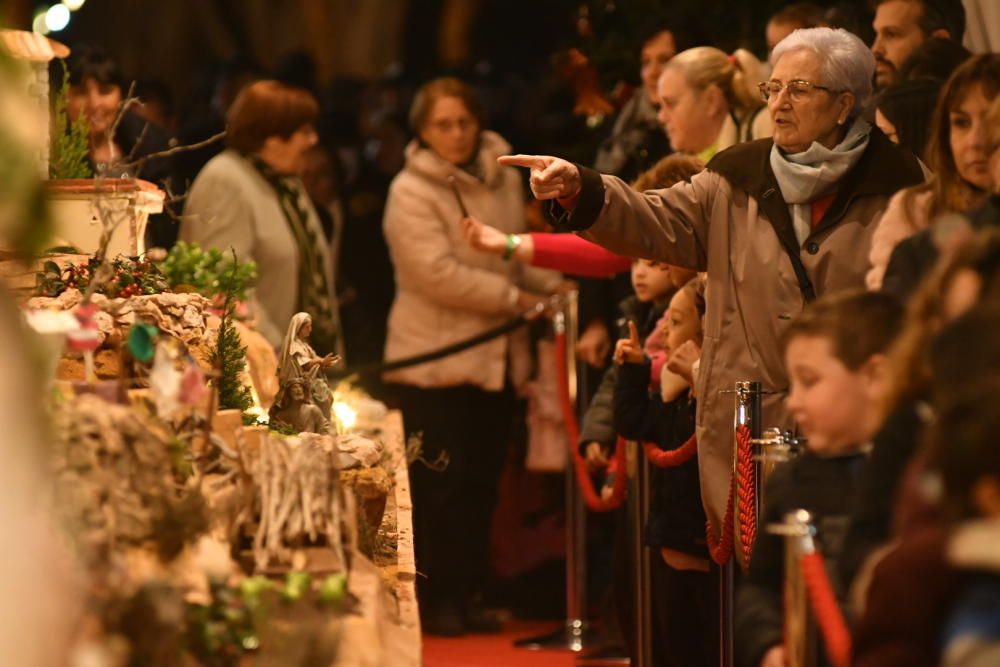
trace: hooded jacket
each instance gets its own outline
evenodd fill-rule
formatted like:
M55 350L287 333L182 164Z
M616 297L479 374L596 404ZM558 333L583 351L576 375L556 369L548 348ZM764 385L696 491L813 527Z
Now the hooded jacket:
M393 360L426 353L472 337L501 324L517 314L516 287L540 294L553 291L561 278L554 272L530 268L475 250L463 239L459 224L462 213L447 177L453 176L469 215L508 234L526 232L523 185L516 170L498 165L496 157L510 152L510 145L494 132L484 131L472 171L481 175L481 179L445 160L415 140L406 147L406 164L390 185L383 227L395 271L396 295L389 314L385 359ZM430 388L471 385L490 391L501 391L509 374L516 387L528 380L530 361L527 334L523 328L443 359L386 373L385 381Z

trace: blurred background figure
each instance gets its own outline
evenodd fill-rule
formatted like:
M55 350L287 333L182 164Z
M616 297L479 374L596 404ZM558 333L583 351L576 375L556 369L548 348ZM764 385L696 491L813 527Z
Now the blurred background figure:
M211 160L194 181L185 205L181 239L235 253L241 261L255 261L259 278L255 292L257 304L257 329L276 347L280 346L291 317L295 312L307 312L313 317L312 344L320 354L340 352L341 344L334 289L332 255L319 217L300 180L307 163L306 156L318 141L314 124L319 111L316 100L308 92L266 79L247 86L237 97L227 114L226 150Z
M173 96L168 86L162 80L147 78L136 80L134 93L139 99L139 104L135 105L134 109L137 115L152 124L167 131L172 135L176 134L178 121L175 111Z
M933 37L925 41L910 54L903 63L899 73L901 81L906 81L920 79L935 79L942 83L950 77L954 70L972 55L959 41L940 37Z
M410 126L416 137L406 148L406 166L392 182L383 224L396 275L396 294L389 317L385 357L391 361L436 350L488 330L541 302L560 282L560 276L480 253L464 243L459 222L467 214L510 234L526 231L523 188L517 171L500 166L495 159L511 150L505 139L486 129L484 111L472 88L458 79L444 78L425 83L416 96L410 111ZM449 462L443 470L434 470L417 461L411 468L417 567L427 578L417 581L424 632L457 637L468 631L499 631L500 623L483 609L481 597L488 569L490 523L497 500L497 487L514 421L514 392L528 380L531 365L526 331L521 329L443 359L386 373L384 378L403 415L408 433L422 433L422 458L433 462L445 451Z
M882 88L901 80L900 71L904 63L919 46L932 37L939 37L961 43L965 30L965 10L961 0L877 0L873 25L876 36L871 48L876 60L875 88Z
M905 81L883 89L876 99L875 124L893 141L924 160L930 131L932 117L941 87L941 83L933 79L921 79L913 81Z
M797 29L818 27L825 24L825 13L822 7L812 2L797 2L785 6L771 16L766 25L765 33L769 58L775 46L792 32Z
M984 54L974 57L958 68L943 88L933 116L926 154L928 166L934 175L924 184L902 190L893 197L873 236L870 257L872 268L865 280L871 289L884 289L902 298L909 296L932 265L934 257L925 257L915 263L904 247L899 257L895 256L897 246L919 232L933 227L945 214L954 213L964 215L983 204L991 183L989 168L988 109L1000 92L1000 54Z
M88 126L90 146L88 157L94 172L110 177L132 176L148 180L166 191L170 177L170 163L168 158L154 158L138 167L136 161L166 150L172 142L166 129L146 119L140 110L141 104L135 104L121 115L120 122L115 126L130 87L115 61L103 50L96 48L81 48L71 57L69 68L69 96L67 102L67 113L71 119L84 118ZM146 243L148 247L172 245L171 237L176 238L176 224L165 214L150 216L146 233Z

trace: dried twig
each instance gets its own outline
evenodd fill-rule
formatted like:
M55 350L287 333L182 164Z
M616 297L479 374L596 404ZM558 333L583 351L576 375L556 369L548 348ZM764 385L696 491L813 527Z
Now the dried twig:
M149 154L132 162L127 162L119 165L137 174L147 162L154 159L158 159L172 156L183 152L195 150L209 146L221 140L226 136L226 132L222 131L202 141L190 144L175 146L165 150Z
M117 133L118 128L126 113L131 107L139 103L139 99L134 95L135 85L135 80L130 85L125 99L121 105L115 119L107 136L109 155L113 158L115 149L114 138ZM101 171L106 172L111 168L112 163L110 159L108 163ZM100 175L107 175L105 173Z

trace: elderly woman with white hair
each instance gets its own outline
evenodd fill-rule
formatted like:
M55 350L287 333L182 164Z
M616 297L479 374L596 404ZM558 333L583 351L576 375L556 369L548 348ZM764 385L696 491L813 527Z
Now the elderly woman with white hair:
M773 138L742 143L718 154L701 174L667 189L636 193L619 180L551 156L506 156L501 163L531 168L531 187L536 197L559 202L553 211L557 224L620 254L649 259L707 272L705 336L696 383L698 399L697 432L703 501L714 533L720 535L730 493L733 443L733 396L721 393L743 379L762 383L764 425L791 429L793 422L783 405L788 383L779 340L791 320L816 296L844 289L863 287L872 232L893 193L925 178L917 158L900 150L861 116L872 92L873 56L859 38L843 30L816 28L795 31L774 48L772 77L759 85L773 125ZM742 558L739 535L735 551Z

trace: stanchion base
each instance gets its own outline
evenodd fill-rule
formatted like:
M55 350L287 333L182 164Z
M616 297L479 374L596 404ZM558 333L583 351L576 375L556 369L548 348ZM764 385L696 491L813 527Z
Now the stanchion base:
M517 640L513 643L515 647L527 650L567 650L576 652L595 647L598 643L599 633L591 629L584 622L567 622L565 627L550 634Z
M631 664L630 658L624 654L623 648L619 646L608 646L604 648L599 648L589 653L580 656L575 659L574 663L576 667L614 667Z

